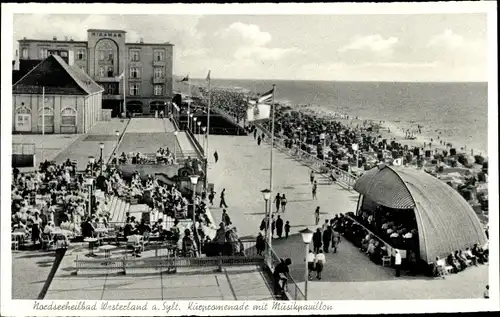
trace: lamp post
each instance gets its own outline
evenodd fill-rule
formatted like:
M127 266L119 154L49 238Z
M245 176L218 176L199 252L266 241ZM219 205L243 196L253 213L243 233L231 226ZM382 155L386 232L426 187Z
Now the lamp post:
M89 156L89 161L91 169L91 175L93 178L93 169L95 161L95 158L93 156Z
M195 244L197 240L197 238L196 240L197 234L196 224L195 217L196 211L195 196L196 186L198 182L199 176L197 175L192 175L190 176L189 176L191 183L193 186L193 193L192 197L193 201L193 213L192 217L193 225L193 236L195 239Z
M192 132L193 127L192 129L193 121L193 113L191 113L190 116L191 119L190 122L189 128Z
M86 185L88 186L88 217L91 217L91 210L92 204L91 206L92 197L92 193L93 179L88 177Z
M177 145L176 147L177 143L177 138L178 132L176 131L178 130L174 131L175 140L174 141L174 164L176 164L177 163L176 158L176 154L177 148L176 150Z
M102 142L101 141L99 145L100 149L100 155L101 169L102 171L103 159L103 155L102 157L104 147L104 143Z
M190 122L190 112L191 111L187 110L187 130L189 130Z
M196 129L197 117L195 117L193 118L192 127L192 133L195 134L196 134Z
M197 137L198 141L199 144L199 135L201 132L201 121L199 121L197 122L198 130L197 128L198 133Z
M205 135L206 131L206 127L204 126L200 129L202 129L203 135L203 149L205 153L205 145L206 133Z
M268 241L267 245L268 263L272 262L271 261L271 249L270 251L272 235L271 237L272 232L271 227L271 215L268 215L268 204L270 200L272 191L268 189L263 189L265 190L261 190L262 195L265 202L265 215L268 217L266 226L265 231L266 240Z
M355 144L351 144L353 145L351 146L353 150L355 155L355 160L356 162L355 165L357 169L358 165L358 151L359 147L358 144L354 143Z
M300 231L302 238L303 241L305 245L305 271L304 275L305 285L305 293L304 291L305 300L307 300L308 288L308 265L307 258L309 251L309 246L313 236L313 231L312 231L307 228L304 228L306 229Z

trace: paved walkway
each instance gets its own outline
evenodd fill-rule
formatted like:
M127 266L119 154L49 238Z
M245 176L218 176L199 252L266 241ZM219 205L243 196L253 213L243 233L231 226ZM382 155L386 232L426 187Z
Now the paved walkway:
M114 119L110 121L102 121L97 123L87 134L79 135L76 140L57 155L54 159L58 164L64 162L69 158L71 160L76 160L78 164L77 166L78 170L84 170L88 163L89 156L94 156L97 161L100 156L100 149L99 144L104 142L103 159L106 162L112 154L117 144L118 138L115 131L119 131L120 135L124 133L128 120Z
M476 298L478 292L488 283L487 274L488 266L473 268L448 278L444 281L432 279L422 276L411 276L403 272L401 278L396 278L394 269L376 265L348 241L343 240L336 254L328 253L323 279L311 283L321 285L316 293L310 293L309 299L362 299L366 296L381 299L405 299L411 294L441 298L452 298L452 294L457 294L457 298ZM240 236L255 236L259 231L259 225L264 216L264 203L260 190L269 187L269 145L263 143L258 147L252 136L210 136L211 149L219 152L219 163L214 163L213 157L209 157L209 182L215 184L216 196L216 207L211 210L216 222L220 222L222 210L218 206L221 189L226 188L226 202L229 206L227 210L233 223L238 229ZM356 210L358 194L329 183L322 179L318 179L318 200L312 200L309 178L309 169L275 149L274 154L274 193L286 194L288 201L286 212L278 214L286 221L290 221L291 231L289 239L273 239L273 248L280 258L290 257L293 263L290 268L292 277L299 283L304 283L304 246L298 232L306 227L315 231L314 218L314 208L319 205L322 211L320 224L337 214ZM378 284L384 287L384 291L374 291ZM434 292L427 291L434 286ZM333 292L341 286L341 291ZM366 292L362 292L364 284Z
M136 272L129 272L125 275L118 275L111 272L81 272L76 276L71 274L74 270L74 260L77 256L82 257L88 252L85 246L80 246L66 254L44 299L61 300L271 300L272 296L264 278L259 269L255 266L233 267L225 269L221 272L217 272L212 268L179 268L176 274ZM153 256L153 251L147 251L143 253L143 257ZM98 252L95 252L99 256L104 256Z

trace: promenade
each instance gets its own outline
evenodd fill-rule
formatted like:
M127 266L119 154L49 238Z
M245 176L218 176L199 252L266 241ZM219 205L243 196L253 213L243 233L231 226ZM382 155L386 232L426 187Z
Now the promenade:
M396 278L394 269L374 264L349 241L343 240L336 254L330 253L326 254L326 264L321 281L314 280L309 283L309 299L406 299L411 293L413 298L477 298L482 296L482 291L488 282L488 265L470 268L465 272L448 277L444 280L438 280L422 276L411 276L402 271L402 277ZM260 190L269 187L270 146L263 142L259 147L252 136L210 136L209 182L214 183L216 192L215 207L211 209L216 222L220 222L222 209L218 206L221 189L226 188L226 209L241 237L257 235L261 221L264 216L264 202ZM297 161L274 149L274 179L272 199L278 192L286 195L288 202L285 213L279 212L284 221L290 221L291 230L289 239L273 239L273 248L278 256L293 259L290 268L292 277L302 286L304 279L304 245L298 232L306 227L315 231L314 210L319 205L321 209L320 226L327 219L331 219L335 214L355 211L358 197L356 191L349 191L327 181L318 176L318 200L312 200L309 178L309 169ZM219 162L214 164L213 153L216 149L219 155ZM383 287L383 291L376 291L377 287Z
M233 267L223 268L223 272L217 272L214 267L199 268L178 268L177 273L171 274L163 272L152 272L148 269L142 269L128 270L127 275L120 275L110 270L104 270L89 272L81 272L77 275L73 275L74 269L74 261L77 256L84 258L88 250L86 245L81 245L67 251L44 299L61 300L273 300L268 283L260 269L255 266ZM153 251L147 251L142 254L143 258L153 256ZM103 256L100 252L96 252L98 256ZM115 256L121 256L121 252Z

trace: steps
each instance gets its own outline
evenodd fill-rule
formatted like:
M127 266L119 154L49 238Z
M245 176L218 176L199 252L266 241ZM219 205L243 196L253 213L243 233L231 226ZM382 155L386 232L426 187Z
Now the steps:
M130 208L130 204L119 198L115 196L112 196L110 206L110 222L113 223L124 223L126 220L126 212L128 212Z

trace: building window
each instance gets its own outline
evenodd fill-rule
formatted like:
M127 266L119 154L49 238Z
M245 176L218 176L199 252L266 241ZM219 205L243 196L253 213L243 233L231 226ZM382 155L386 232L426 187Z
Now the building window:
M27 48L23 48L21 52L23 53L21 55L23 59L27 59L28 57L28 50Z
M130 92L129 90L130 95L134 96L138 96L139 94L139 85L137 84L130 84Z
M92 36L95 36L97 34L94 32L92 32Z
M138 68L137 67L133 67L131 68L130 69L130 78L140 78L140 72Z
M154 85L154 94L155 96L159 96L163 95L163 85Z
M46 48L40 48L39 55L40 59L44 59L48 57L48 49Z
M60 54L61 57L68 57L68 51L61 51Z
M121 37L121 34L118 34L118 37Z
M159 79L164 77L164 69L161 67L155 67L154 70L154 78L158 78Z
M50 55L59 55L59 51L53 50L49 50L48 53Z
M112 85L108 85L106 88L106 90L107 94L112 95L116 94L114 92L114 87Z
M38 126L43 127L41 126L49 127L53 127L54 125L54 114L53 109L49 108L50 107L46 107L44 108L39 110L38 119Z
M73 108L71 108L67 107L69 108L64 108L61 112L61 125L70 126L76 126L76 117L77 113L75 109Z
M137 50L131 50L130 53L130 60L133 61L139 61L140 59L140 52Z
M105 77L105 71L104 67L100 66L102 67L99 67L99 76L101 77Z
M164 59L164 51L162 50L155 50L154 53L154 61L163 61Z
M100 50L99 53L99 60L103 61L104 60L105 52L104 50Z
M85 58L85 50L81 49L78 49L77 52L77 59L80 60L84 60Z

